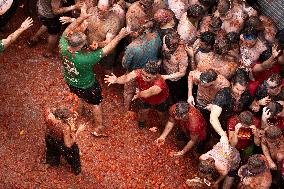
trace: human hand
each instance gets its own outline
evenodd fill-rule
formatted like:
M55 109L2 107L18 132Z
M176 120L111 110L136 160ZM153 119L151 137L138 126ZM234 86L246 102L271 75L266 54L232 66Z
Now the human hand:
M76 2L75 6L74 4L75 9L79 9L84 6L85 3L81 1L77 1L79 2Z
M271 114L270 109L269 109L266 107L263 108L262 117L262 121L265 121L266 122L269 117L270 119Z
M122 37L124 37L128 35L129 33L129 29L125 27L123 27L120 31L118 35Z
M68 16L63 16L59 18L60 22L63 24L71 23L76 20L74 19L76 18L66 17Z
M270 163L269 161L269 166L271 170L277 170L277 166L272 160Z
M204 109L209 110L207 111L211 111L212 107L212 104L208 104Z
M275 58L276 58L280 55L281 51L282 50L277 50L277 46L275 45L273 45L272 50L272 57Z
M186 44L185 49L188 54L192 57L194 53L193 51L193 47L192 46L188 46L188 44Z
M152 132L157 132L158 128L157 130L157 127L151 127L149 130Z
M182 150L181 151L175 152L171 152L171 154L169 155L177 157L179 156L182 156L186 153Z
M88 4L84 3L83 4L81 7L81 16L86 16L87 14L87 5Z
M194 96L193 98L193 96L189 96L187 101L191 106L195 106Z
M235 130L237 134L239 130L242 126L242 125L243 124L239 123L235 126Z
M159 137L159 138L155 140L156 145L159 147L163 145L164 145L165 141L165 137Z
M105 76L104 80L106 84L107 82L109 87L111 84L115 84L117 79L117 78L112 72L111 75L105 75Z
M254 112L258 112L260 109L260 107L257 101L254 101L251 106L251 110Z
M140 91L137 87L136 89L136 92L133 98L132 97L132 101L136 100L136 99L140 98Z
M25 30L29 28L33 25L33 19L30 17L29 17L21 24L20 29L24 31Z
M269 96L268 96L266 97L265 97L259 100L258 103L260 105L264 106L268 104L271 100Z

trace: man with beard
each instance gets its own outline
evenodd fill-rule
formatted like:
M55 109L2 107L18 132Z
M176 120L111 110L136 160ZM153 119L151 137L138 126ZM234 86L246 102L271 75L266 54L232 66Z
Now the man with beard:
M181 44L179 37L179 35L175 32L173 33L168 34L164 37L163 44L163 58L162 65L163 73L162 77L165 79L167 84L168 84L173 103L175 103L181 100L185 100L186 98L187 83L186 78L185 76L188 65L188 59L184 44Z

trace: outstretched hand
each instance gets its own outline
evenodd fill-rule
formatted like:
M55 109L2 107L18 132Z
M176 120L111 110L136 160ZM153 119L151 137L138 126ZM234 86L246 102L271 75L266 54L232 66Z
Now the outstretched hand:
M117 78L112 72L111 75L105 75L105 76L104 80L106 84L107 82L109 87L111 84L115 84L117 79Z
M63 16L59 18L60 22L63 24L72 23L75 19L76 18L66 17L68 16Z
M136 89L136 92L133 98L132 97L132 101L136 100L136 99L140 98L140 91L137 87Z
M33 25L33 19L30 17L29 17L21 24L20 29L25 30L29 28Z

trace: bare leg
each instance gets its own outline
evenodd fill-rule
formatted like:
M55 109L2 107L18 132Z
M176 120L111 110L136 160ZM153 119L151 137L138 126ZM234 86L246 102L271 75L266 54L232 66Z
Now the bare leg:
M93 105L92 108L92 113L94 118L95 126L96 124L95 128L95 132L100 133L104 127L103 124L103 120L102 111L101 104L99 105Z
M124 86L124 106L126 111L129 111L130 109L131 102L133 97L134 97L135 91L135 81L131 81L127 83Z
M145 122L147 118L149 109L140 109L138 112L138 127L140 128L144 128L145 126Z
M226 176L224 180L224 182L222 188L223 189L230 189L234 181L234 177L232 177Z
M54 56L55 52L54 50L55 50L58 40L58 35L49 35L48 38L48 43L47 50L44 54L45 57L49 57Z
M31 37L31 40L34 41L38 41L40 36L44 34L47 30L47 27L43 25L42 25L38 31L37 31L35 35Z

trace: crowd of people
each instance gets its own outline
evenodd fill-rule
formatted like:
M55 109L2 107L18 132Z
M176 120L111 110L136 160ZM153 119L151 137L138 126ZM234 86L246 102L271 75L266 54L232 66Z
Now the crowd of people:
M104 131L102 108L102 89L93 70L93 66L99 63L104 67L106 74L104 80L108 85L123 84L124 88L123 94L125 112L132 111L134 105L138 104L137 121L138 128L142 129L146 127L148 111L153 108L163 120L167 120L164 130L154 142L161 148L174 126L178 125L187 143L180 151L173 152L172 156L182 156L191 150L199 154L198 177L187 179L186 184L193 188L225 188L258 189L279 188L283 186L284 170L284 83L283 77L284 53L284 28L278 28L270 18L259 11L257 4L240 0L149 0L129 1L90 0L80 1L56 0L37 0L38 16L42 25L36 34L28 40L29 47L35 46L44 32L48 31L48 49L42 56L47 57L56 56L55 47L59 39L59 52L62 62L64 78L77 105L72 108L60 107L51 107L46 110L45 115L47 128L46 137L46 162L52 165L59 165L61 156L65 157L75 174L79 174L81 170L79 150L76 140L77 136L86 127L76 122L78 116L84 116L84 111L88 110L93 115L89 118L94 128L92 134L96 137L105 136ZM28 18L18 30L0 43L1 52L24 31L32 25L32 19ZM118 77L113 72L114 65L121 62L126 74ZM70 15L61 15L71 11ZM62 34L63 25L67 25ZM150 130L156 131L157 127Z

